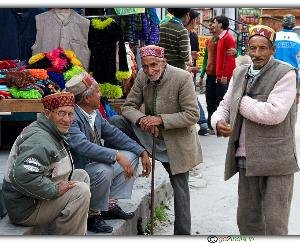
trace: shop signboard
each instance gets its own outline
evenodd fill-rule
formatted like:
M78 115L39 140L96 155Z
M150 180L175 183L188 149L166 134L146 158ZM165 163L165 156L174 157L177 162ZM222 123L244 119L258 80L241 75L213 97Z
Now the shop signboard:
M204 36L202 35L198 37L199 45L199 55L197 61L196 59L196 64L199 69L202 67L204 56L206 45L207 42L210 37L211 39L211 36Z

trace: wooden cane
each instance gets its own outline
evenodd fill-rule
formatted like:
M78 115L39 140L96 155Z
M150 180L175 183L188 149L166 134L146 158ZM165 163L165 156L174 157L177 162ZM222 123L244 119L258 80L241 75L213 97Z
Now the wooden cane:
M152 166L151 183L151 199L150 216L150 234L153 235L154 225L154 179L155 163L156 145L156 139L155 134L153 134L152 153Z

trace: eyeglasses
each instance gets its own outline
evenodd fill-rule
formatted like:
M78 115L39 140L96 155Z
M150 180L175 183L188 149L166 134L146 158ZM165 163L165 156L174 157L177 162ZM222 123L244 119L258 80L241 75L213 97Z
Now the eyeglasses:
M60 111L51 111L57 114L60 118L64 118L66 115L70 118L74 118L74 112L70 112Z

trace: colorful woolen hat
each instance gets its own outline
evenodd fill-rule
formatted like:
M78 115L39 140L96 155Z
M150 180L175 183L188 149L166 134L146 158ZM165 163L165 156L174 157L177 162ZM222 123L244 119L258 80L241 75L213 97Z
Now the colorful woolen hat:
M141 57L152 56L158 57L160 58L164 58L164 48L157 46L153 45L150 45L140 48L140 51Z
M73 93L75 95L81 94L89 88L95 80L91 75L84 71L77 75L73 76L70 80L65 83L66 91Z
M58 93L52 94L45 96L42 100L42 104L43 102L44 109L53 110L63 106L73 106L75 105L75 101L74 96L72 93L68 92L60 92Z
M275 39L275 34L276 34L274 30L270 27L265 25L256 25L250 28L249 29L249 41L250 39L250 38L256 35L259 35L264 37L271 41L273 43Z

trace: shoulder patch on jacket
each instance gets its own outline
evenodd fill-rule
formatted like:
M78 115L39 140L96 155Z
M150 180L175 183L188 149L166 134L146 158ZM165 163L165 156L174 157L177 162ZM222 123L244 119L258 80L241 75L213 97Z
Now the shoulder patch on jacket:
M41 167L41 163L35 158L33 157L29 157L22 163L24 164L24 168L28 170L28 171L35 172L39 172Z

